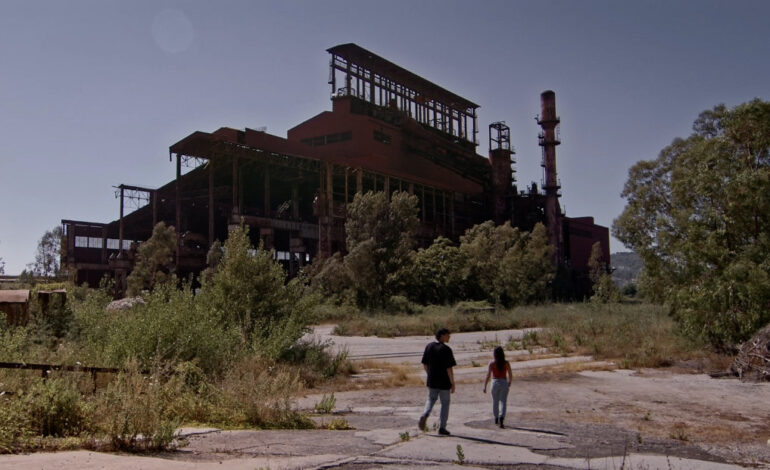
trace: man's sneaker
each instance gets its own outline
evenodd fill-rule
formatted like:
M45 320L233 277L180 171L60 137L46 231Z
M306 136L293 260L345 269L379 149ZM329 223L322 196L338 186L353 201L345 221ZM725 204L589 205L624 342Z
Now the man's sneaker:
M504 423L502 417L499 421L499 426L502 430L503 429L505 428Z
M447 429L443 428L439 428L438 433L440 435L448 436L451 435L449 431Z
M418 424L418 428L423 431L427 430L426 429L426 426L427 416L421 416L419 419Z

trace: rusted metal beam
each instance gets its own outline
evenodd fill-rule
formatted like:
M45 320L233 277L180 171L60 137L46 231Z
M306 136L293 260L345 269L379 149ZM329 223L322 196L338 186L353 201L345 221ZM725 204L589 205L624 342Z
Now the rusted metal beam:
M209 165L208 180L208 239L209 247L211 247L214 241L214 164L213 160L209 160L208 165Z

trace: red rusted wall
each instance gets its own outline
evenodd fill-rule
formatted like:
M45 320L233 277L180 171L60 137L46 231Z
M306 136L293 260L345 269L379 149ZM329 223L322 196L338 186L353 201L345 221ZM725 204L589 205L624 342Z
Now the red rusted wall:
M564 223L566 241L569 252L569 257L576 272L588 272L588 261L591 254L592 247L595 242L600 242L605 263L610 263L609 231L607 227L595 225L593 217L581 217L577 218L565 218Z
M419 156L404 151L404 135L399 127L385 123L369 116L350 113L350 97L335 98L333 111L321 113L288 131L288 141L300 144L306 153L311 153L323 160L382 173L442 189L470 194L482 194L483 188L479 184L464 178L460 175ZM351 140L315 147L299 142L303 139L349 131L353 133ZM389 145L374 139L375 130L387 134L390 138Z

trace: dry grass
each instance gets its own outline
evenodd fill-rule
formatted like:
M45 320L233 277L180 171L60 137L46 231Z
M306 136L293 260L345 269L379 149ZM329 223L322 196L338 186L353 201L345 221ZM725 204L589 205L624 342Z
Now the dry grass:
M577 373L585 371L609 371L617 369L617 365L602 361L596 361L592 362L578 362L559 364L547 366L513 370L514 382L516 379L548 377L553 380L559 380L561 376L570 376Z
M429 335L441 325L457 332L540 327L544 330L528 333L522 340L512 341L506 345L509 350L537 350L543 347L561 355L588 354L596 358L615 361L621 368L666 367L685 361L700 361L706 364L711 362L703 345L691 342L678 334L677 326L664 306L638 303L616 304L574 303L519 307L513 309L466 313L451 307L427 306L421 314L376 314L359 313L348 318L337 327L334 333L345 335L374 335L381 337L412 335Z
M329 383L327 387L338 391L377 388L388 388L424 385L424 381L420 374L421 370L413 365L391 363L382 361L370 360L353 361L354 373L350 380L342 380Z

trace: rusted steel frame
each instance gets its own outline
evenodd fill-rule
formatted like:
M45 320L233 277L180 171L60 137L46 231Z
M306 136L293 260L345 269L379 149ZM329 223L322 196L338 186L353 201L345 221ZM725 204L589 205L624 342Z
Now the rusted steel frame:
M357 168L356 171L356 192L360 194L363 192L363 169L361 168Z
M42 379L47 379L50 372L57 371L65 371L90 373L94 384L93 389L95 393L96 390L96 377L97 373L117 373L124 372L124 369L102 367L82 366L58 365L9 362L0 362L0 369L40 370ZM139 372L144 375L150 374L149 370L140 370Z
M208 237L209 248L211 247L214 241L214 161L210 159L208 163L209 167L208 178Z
M345 180L345 194L344 198L345 210L346 214L347 212L349 201L349 185L348 181L349 173L349 167L345 167L344 173L345 172L344 178Z
M266 217L271 217L271 206L270 179L270 166L267 162L264 167L264 192L263 211Z
M345 75L347 93L351 93L352 78L356 79L356 95L360 98L367 99L366 95L360 89L362 82L370 84L368 101L381 106L387 106L392 98L396 98L401 110L410 111L413 100L418 96L429 96L431 105L429 109L433 111L433 127L454 135L455 131L455 120L457 120L457 135L462 138L467 139L467 118L472 117L474 129L472 138L474 143L477 129L475 109L472 105L464 109L434 96L427 90L420 91L415 88L400 81L379 75L374 71L350 60L333 55L331 66L333 92L336 92L336 70L342 71ZM423 113L415 108L415 114L420 122L429 123L429 119L421 119ZM375 87L379 93L379 104L375 100ZM426 81L420 77L415 76L417 80ZM386 96L383 100L383 91ZM430 84L434 87L441 88L434 85Z
M121 184L120 188L120 207L119 230L119 245L118 250L119 254L123 252L124 226L124 188Z
M234 155L232 161L232 197L233 215L240 215L239 194L239 166L238 168L239 157L236 155Z
M181 241L182 230L181 226L181 161L182 155L178 153L176 155L176 168L175 191L175 215L176 247L176 268L179 269L180 265Z
M153 228L156 223L157 215L157 211L156 190L143 187L123 184L122 184L117 187L119 189L120 205L119 232L119 244L118 251L123 252L124 227L125 207L125 199L143 201L144 198L134 193L145 193L147 194L146 198L148 202L152 202L153 222ZM106 232L101 243L105 246L106 244ZM128 197L126 194L127 190L129 192Z

